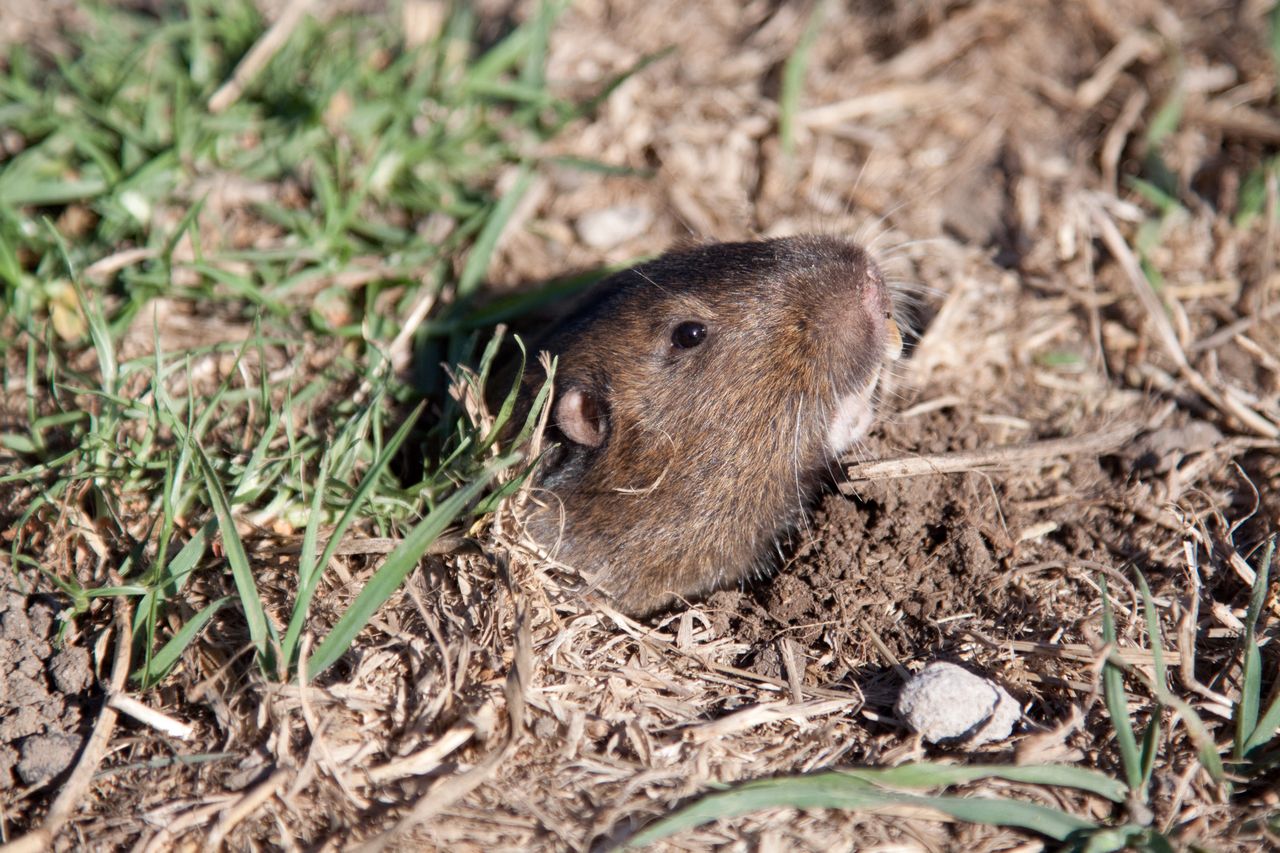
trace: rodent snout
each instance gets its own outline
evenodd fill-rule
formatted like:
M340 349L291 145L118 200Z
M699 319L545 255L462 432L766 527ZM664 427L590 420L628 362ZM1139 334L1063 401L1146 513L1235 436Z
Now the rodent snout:
M893 313L893 304L889 289L877 267L870 260L867 274L867 285L862 288L862 299L866 311L874 320L878 320L883 330L884 349L883 354L885 360L896 361L901 357L904 347L902 335Z
M862 288L861 296L865 311L873 319L873 325L877 325L882 329L884 346L883 353L884 360L895 361L901 357L903 350L903 339L893 313L893 304L889 290L879 270L872 263L867 275L867 285Z
M850 281L842 299L837 302L838 317L835 325L844 345L864 349L869 341L885 360L895 360L901 355L903 343L901 335L893 316L892 301L883 277L873 261L864 257L854 272L846 280Z

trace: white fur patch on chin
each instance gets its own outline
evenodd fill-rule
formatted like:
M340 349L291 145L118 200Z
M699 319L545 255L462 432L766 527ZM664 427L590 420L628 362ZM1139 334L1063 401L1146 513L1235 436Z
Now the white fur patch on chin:
M837 456L843 453L868 431L874 419L874 412L872 404L872 387L848 395L840 400L828 428L826 436L826 446L831 456Z

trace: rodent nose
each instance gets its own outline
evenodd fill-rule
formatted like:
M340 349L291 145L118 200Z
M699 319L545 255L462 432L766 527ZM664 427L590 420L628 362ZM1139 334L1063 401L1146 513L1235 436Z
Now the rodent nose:
M861 300L868 315L872 317L886 317L891 313L887 289L881 274L874 264L869 263L859 292Z
M893 302L883 276L873 263L867 271L867 282L860 292L863 309L872 322L872 329L883 329L881 336L884 342L884 360L897 361L902 355L902 332L897 326L897 320L893 319Z
M839 310L841 317L837 324L837 333L846 345L856 346L865 352L865 347L869 346L878 354L868 356L893 361L902 354L903 342L900 331L893 317L891 297L882 276L873 263L869 262L857 274L852 292L847 296Z
M845 303L850 314L841 325L850 332L857 334L865 334L869 329L874 336L879 336L891 311L887 291L881 276L874 266L870 265L865 270L860 272L852 294L852 305Z
M897 360L903 352L903 340L897 324L893 316L892 303L887 287L880 272L873 264L867 271L864 286L860 288L860 300L862 309L870 320L872 329L878 332L884 343L884 357L889 361Z

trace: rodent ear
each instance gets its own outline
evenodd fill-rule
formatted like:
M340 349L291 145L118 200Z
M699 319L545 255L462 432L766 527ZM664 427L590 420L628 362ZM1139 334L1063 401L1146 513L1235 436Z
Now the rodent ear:
M570 388L561 395L555 406L555 417L557 426L566 437L575 443L589 447L598 447L604 442L607 432L607 421L600 405L594 396L578 388Z

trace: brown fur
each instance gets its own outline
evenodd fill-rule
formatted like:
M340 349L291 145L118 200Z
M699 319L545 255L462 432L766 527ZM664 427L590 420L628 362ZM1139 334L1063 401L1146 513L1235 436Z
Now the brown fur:
M643 614L740 579L760 565L775 536L800 520L806 503L837 448L827 448L828 429L841 397L871 390L885 347L885 318L890 306L880 274L862 249L833 237L799 237L755 243L717 244L677 251L604 281L596 297L572 314L536 346L559 356L550 438L557 443L537 474L543 504L526 518L532 537L582 574L626 613ZM705 323L708 338L699 346L682 350L672 344L672 329L688 320ZM526 376L526 398L545 379L536 368Z

